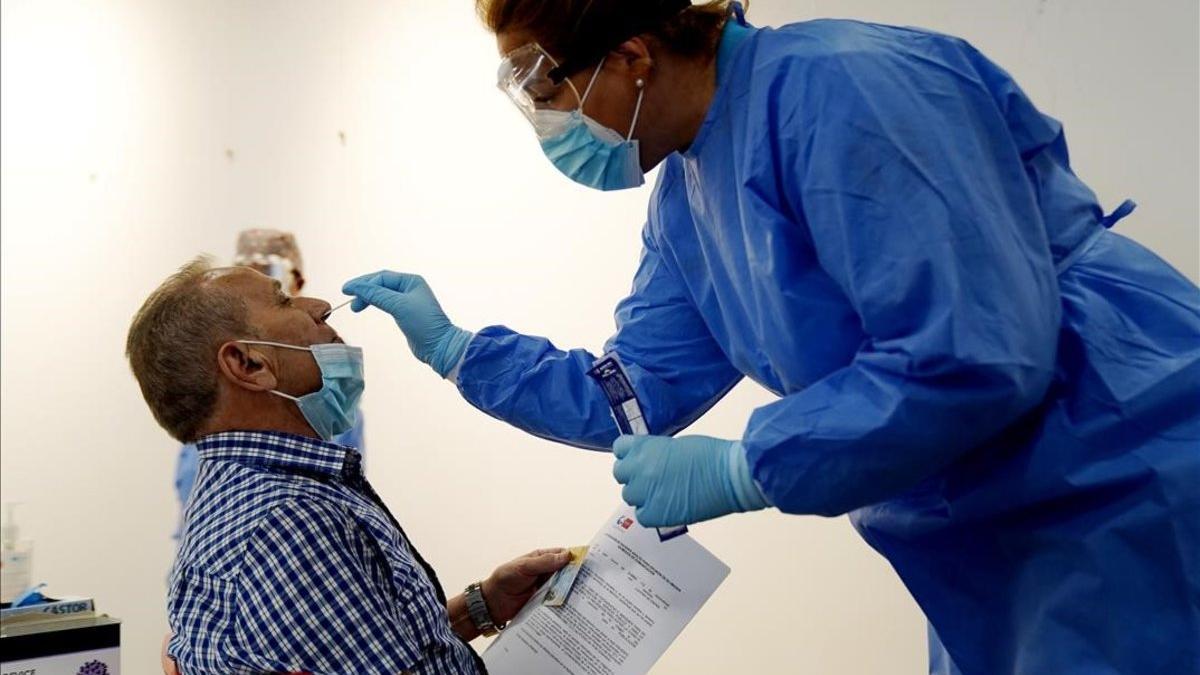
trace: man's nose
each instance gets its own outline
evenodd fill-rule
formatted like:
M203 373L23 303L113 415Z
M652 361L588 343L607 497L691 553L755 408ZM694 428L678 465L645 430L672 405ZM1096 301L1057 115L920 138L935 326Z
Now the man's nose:
M313 298L302 298L295 301L298 302L303 301L303 307L313 318L316 322L323 322L328 315L332 305L325 301Z

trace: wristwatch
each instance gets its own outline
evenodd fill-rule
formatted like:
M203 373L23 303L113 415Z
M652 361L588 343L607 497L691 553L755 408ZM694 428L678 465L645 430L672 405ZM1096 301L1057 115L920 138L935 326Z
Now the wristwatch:
M468 586L464 592L466 602L469 615L475 627L486 637L493 636L503 629L506 624L498 624L493 621L483 596L481 582L475 582Z

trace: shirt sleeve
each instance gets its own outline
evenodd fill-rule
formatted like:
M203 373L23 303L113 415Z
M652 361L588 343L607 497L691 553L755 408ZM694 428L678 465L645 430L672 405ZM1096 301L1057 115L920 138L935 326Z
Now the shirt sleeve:
M811 59L795 66L779 81L779 109L786 128L775 131L783 164L795 172L784 190L810 231L820 263L855 309L866 335L851 363L802 390L755 411L742 438L754 476L773 503L786 512L834 515L896 496L1000 433L1043 399L1053 372L1060 313L1056 279L1040 215L1019 154L987 89L974 77L967 58L944 54L921 61L868 51L852 51Z
M651 433L671 435L684 428L712 406L740 380L741 374L732 366L708 330L651 234L659 217L690 217L686 203L667 208L651 206L651 221L643 235L643 248L631 292L616 308L616 334L606 343L605 351L615 351L628 371ZM584 349L560 350L545 338L523 335L504 327L489 327L479 332L469 345L457 383L463 396L477 408L537 436L588 448L608 450L619 433L602 390L587 374L597 356ZM666 183L679 182L665 176Z
M255 672L327 672L396 673L413 668L420 660L420 647L407 635L386 562L372 540L365 536L351 516L340 508L313 500L290 500L272 510L249 541L242 566L236 603L234 634L241 662L237 666Z

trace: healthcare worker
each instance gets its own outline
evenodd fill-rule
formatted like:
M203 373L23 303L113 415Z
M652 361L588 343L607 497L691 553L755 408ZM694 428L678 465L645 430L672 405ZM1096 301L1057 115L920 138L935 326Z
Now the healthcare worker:
M247 229L238 234L233 265L250 267L280 282L282 290L289 296L297 296L305 285L306 279L303 272L303 258L293 233L272 229ZM199 456L195 445L189 443L181 446L176 465L174 483L181 510L179 523L173 537L178 540L182 533L183 515L197 477ZM354 427L334 440L340 444L356 448L362 454L365 450L365 441L363 435L363 416L359 410Z
M421 277L385 271L347 282L344 291L393 315L415 355L455 382L471 405L541 437L615 453L615 476L645 526L689 523L771 505L788 514L850 515L860 534L892 563L930 621L931 670L970 673L1195 673L1200 670L1200 290L1153 253L1108 229L1133 208L1128 203L1106 216L1095 194L1071 170L1062 124L1039 112L1007 73L961 39L923 31L831 19L756 30L723 1L692 7L679 0L480 0L480 13L500 44L500 86L529 117L547 157L570 179L601 190L636 187L650 168L660 165L631 294L616 307L617 332L606 345L628 369L652 436L619 437L602 391L586 374L595 356L496 325L472 334L452 324ZM746 375L780 397L752 414L740 439L676 436Z

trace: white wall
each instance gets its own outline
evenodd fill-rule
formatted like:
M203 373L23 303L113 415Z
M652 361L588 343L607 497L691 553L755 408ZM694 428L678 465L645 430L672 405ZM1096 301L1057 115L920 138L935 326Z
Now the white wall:
M248 225L294 229L306 252L312 294L333 297L345 277L386 266L426 274L453 318L469 329L499 322L573 346L599 347L612 328L611 306L629 288L648 189L612 195L588 192L561 179L541 157L523 120L494 88L495 49L473 18L470 1L3 0L2 277L2 499L29 502L25 530L37 540L35 574L56 592L94 594L103 608L124 619L125 667L134 675L153 672L164 625L163 594L176 512L170 485L175 449L147 413L122 356L124 333L133 310L164 276L199 250L228 256L237 230ZM763 25L821 16L851 16L926 26L966 36L1010 69L1045 110L1066 121L1077 169L1110 207L1133 195L1143 206L1120 227L1196 279L1200 277L1197 202L1197 5L1194 0L832 1L756 0L748 16ZM455 391L409 357L399 334L382 314L336 317L346 337L367 347L369 471L375 484L452 589L467 584L501 561L533 547L584 542L619 498L607 458L539 442L473 411ZM858 540L846 521L758 513L697 526L696 536L733 567L733 575L657 668L662 673L917 673L925 667L923 618L883 560ZM734 437L766 393L743 384L694 430Z

